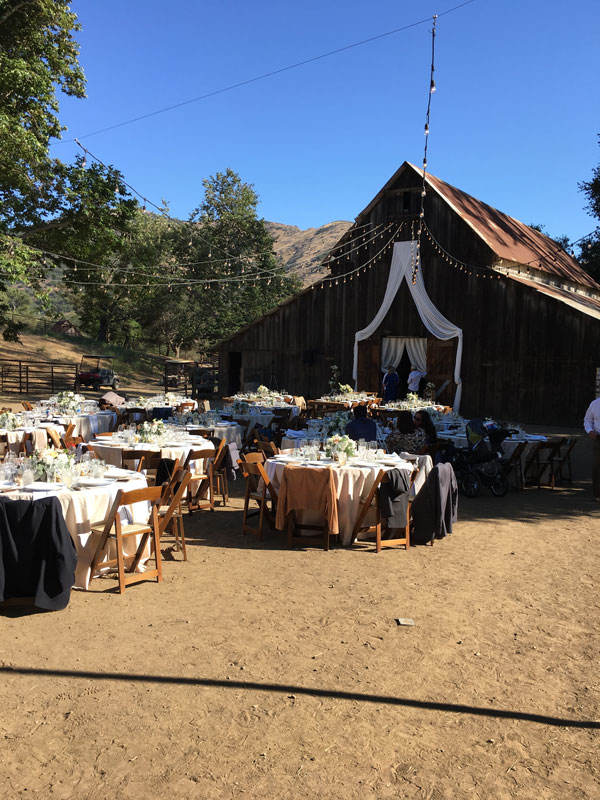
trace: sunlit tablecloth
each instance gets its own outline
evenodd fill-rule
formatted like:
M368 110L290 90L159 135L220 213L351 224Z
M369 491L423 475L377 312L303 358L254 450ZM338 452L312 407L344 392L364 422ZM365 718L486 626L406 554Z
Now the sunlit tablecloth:
M360 461L341 466L324 462L323 466L332 466L338 502L338 517L340 536L343 545L348 545L352 543L352 535L359 511L360 499L368 494L380 469L391 469L396 467L389 465L384 465L380 462L369 463ZM279 490L286 464L293 463L303 463L307 469L319 469L315 462L305 462L285 460L280 460L273 458L265 461L265 469L275 489ZM432 467L431 457L422 455L418 464L419 489ZM401 458L396 459L397 467L412 472L413 466ZM300 518L307 523L313 522L312 515L308 513Z
M130 491L147 487L146 476L134 473L128 481L114 481L106 486L73 490L68 489L59 485L56 491L46 492L29 492L22 490L5 494L9 499L24 499L29 500L54 495L58 497L68 529L75 544L78 561L76 571L75 587L83 589L89 588L91 564L97 544L97 536L91 534L91 526L100 524L104 521L119 490ZM144 523L148 521L149 505L146 501L122 509L121 514L123 520L129 522ZM139 544L139 537L128 537L124 542L125 555L134 555ZM114 557L115 553L110 549L105 558ZM148 559L149 549L143 561ZM143 562L139 571L143 571Z

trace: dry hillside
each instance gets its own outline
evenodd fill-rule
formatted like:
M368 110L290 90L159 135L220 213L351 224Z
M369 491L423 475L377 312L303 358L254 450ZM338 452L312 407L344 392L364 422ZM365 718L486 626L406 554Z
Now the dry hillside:
M328 273L328 269L318 266L328 252L348 229L352 223L347 221L335 221L317 228L310 228L303 230L296 226L273 222L265 222L266 226L275 240L275 251L280 256L288 271L293 271L297 273L305 286L317 280Z

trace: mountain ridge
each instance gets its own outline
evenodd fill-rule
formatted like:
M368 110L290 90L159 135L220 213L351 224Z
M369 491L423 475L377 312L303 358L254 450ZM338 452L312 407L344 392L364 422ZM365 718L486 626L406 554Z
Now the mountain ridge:
M319 266L326 255L353 223L341 220L331 222L319 227L302 229L297 226L274 222L265 220L265 225L274 240L274 248L276 255L280 257L288 272L292 272L300 278L304 287L329 274L328 268Z

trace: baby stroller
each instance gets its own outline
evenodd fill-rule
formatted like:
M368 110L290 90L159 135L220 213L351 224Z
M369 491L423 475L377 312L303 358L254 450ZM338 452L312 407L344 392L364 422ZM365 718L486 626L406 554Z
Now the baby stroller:
M466 424L466 432L468 444L468 448L460 448L456 450L453 464L457 478L458 485L466 496L472 498L477 496L482 486L487 486L495 496L502 497L506 495L509 485L501 460L503 455L502 443L512 432L507 429L501 429L493 422L485 422L478 417Z

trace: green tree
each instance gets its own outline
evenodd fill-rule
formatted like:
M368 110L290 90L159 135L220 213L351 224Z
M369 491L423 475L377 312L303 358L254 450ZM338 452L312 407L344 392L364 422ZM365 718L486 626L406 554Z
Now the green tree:
M580 245L580 255L579 259L582 266L594 280L600 283L600 228L597 228L594 234L584 240ZM579 183L579 188L585 195L587 199L587 204L586 209L590 215L597 220L600 220L600 164L593 169L591 180Z

